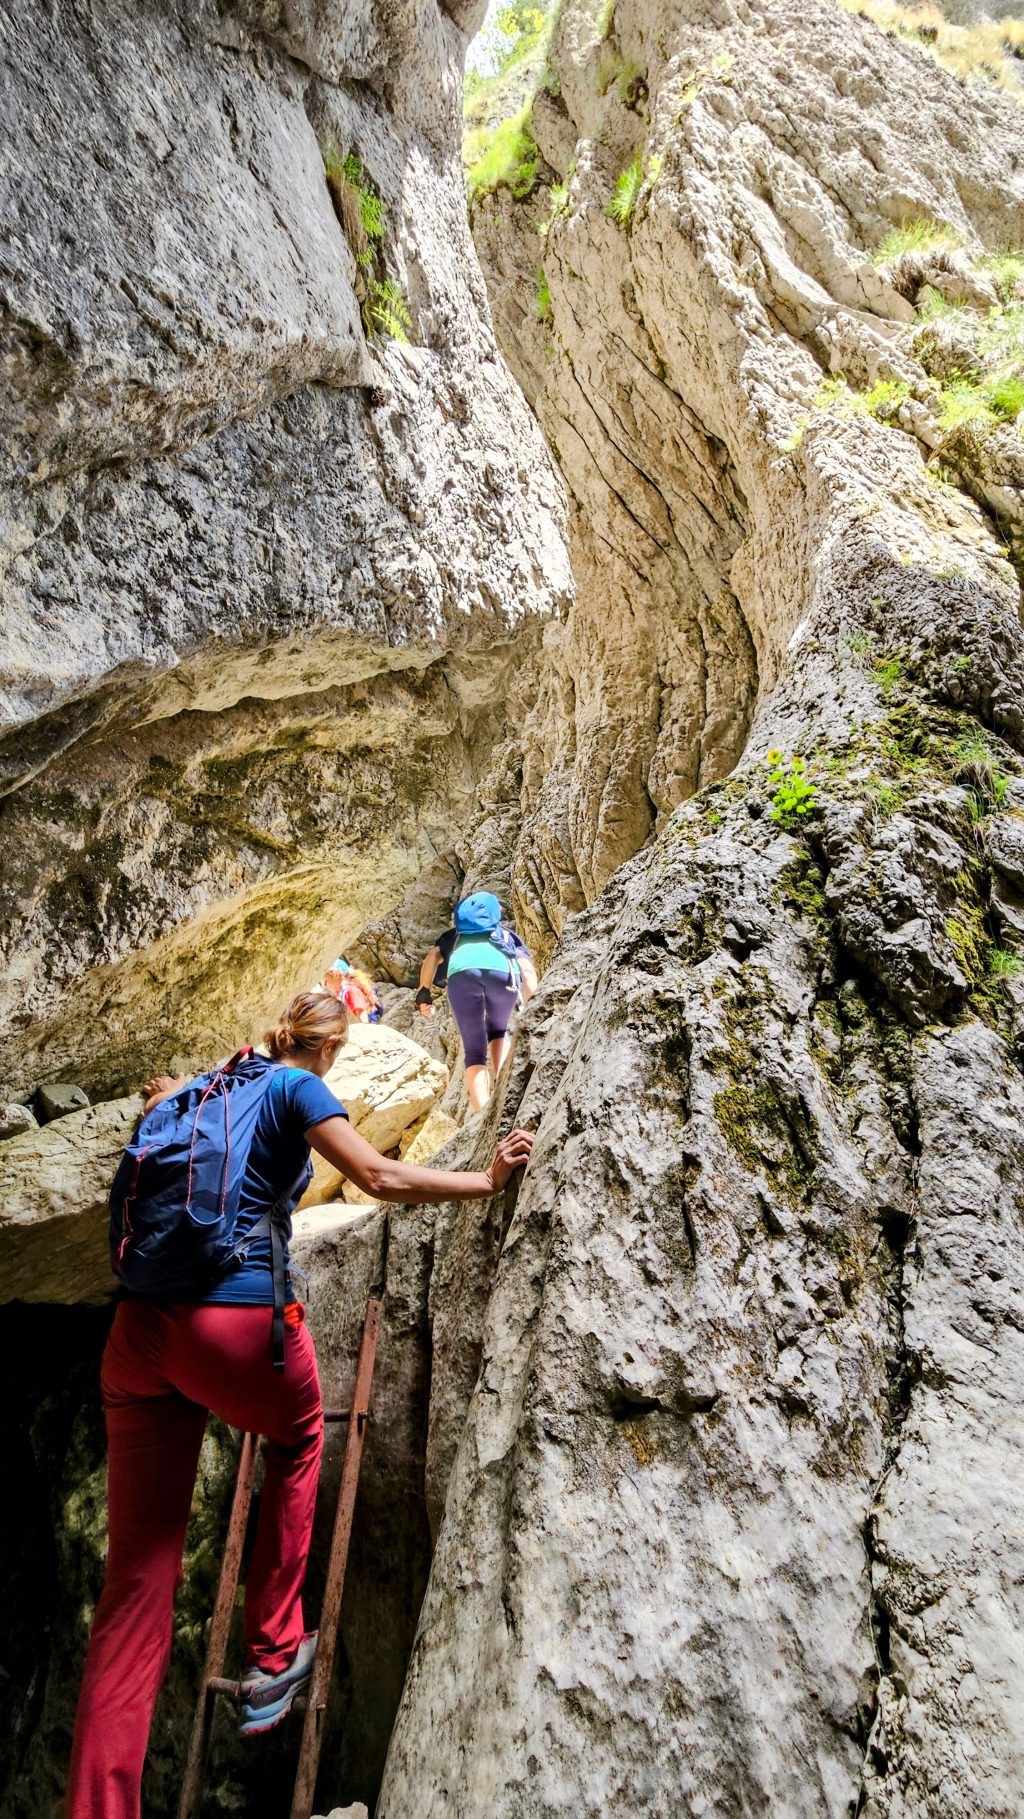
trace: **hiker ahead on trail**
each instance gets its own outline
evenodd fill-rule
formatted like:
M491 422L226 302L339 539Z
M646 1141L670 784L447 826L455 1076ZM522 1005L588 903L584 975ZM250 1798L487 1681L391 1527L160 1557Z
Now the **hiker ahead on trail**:
M457 903L453 924L426 953L421 966L416 1002L422 1016L433 1016L431 986L445 982L449 1001L464 1047L467 1094L475 1110L487 1104L491 1089L488 1060L496 1080L509 1049L507 1030L513 1011L537 989L537 975L528 949L515 931L503 921L500 901L490 892L477 892Z
M348 1012L334 996L302 993L265 1038L269 1059L248 1048L200 1080L159 1076L144 1088L145 1112L111 1188L110 1255L123 1292L104 1355L101 1377L107 1427L109 1546L105 1585L95 1616L79 1700L66 1819L139 1819L142 1770L153 1709L171 1649L173 1596L182 1576L182 1551L208 1409L235 1427L266 1435L264 1486L245 1599L246 1670L242 1678L241 1729L245 1735L273 1728L308 1683L317 1639L304 1631L301 1596L316 1495L323 1423L316 1355L287 1272L291 1214L310 1178L310 1147L377 1200L410 1203L492 1195L528 1157L533 1137L518 1130L502 1141L487 1172L439 1171L384 1158L350 1127L345 1110L323 1079L348 1035Z

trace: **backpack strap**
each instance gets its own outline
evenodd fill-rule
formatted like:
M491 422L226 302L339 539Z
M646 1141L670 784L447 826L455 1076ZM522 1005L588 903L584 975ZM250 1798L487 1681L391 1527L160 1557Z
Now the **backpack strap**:
M291 1212L291 1202L305 1186L308 1178L308 1163L305 1164L293 1183L279 1195L272 1206L250 1229L233 1253L233 1260L244 1260L253 1240L270 1236L273 1292L273 1312L271 1336L274 1369L284 1371L284 1311L287 1286L284 1253L284 1228Z

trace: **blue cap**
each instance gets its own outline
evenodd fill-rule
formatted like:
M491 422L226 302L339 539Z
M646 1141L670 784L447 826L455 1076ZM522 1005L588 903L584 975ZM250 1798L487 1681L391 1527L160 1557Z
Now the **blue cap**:
M492 892L479 891L458 902L454 912L454 926L458 933L490 933L500 926L502 914L500 902Z
M350 964L342 957L337 957L331 964L327 971L338 972L345 973L351 971Z

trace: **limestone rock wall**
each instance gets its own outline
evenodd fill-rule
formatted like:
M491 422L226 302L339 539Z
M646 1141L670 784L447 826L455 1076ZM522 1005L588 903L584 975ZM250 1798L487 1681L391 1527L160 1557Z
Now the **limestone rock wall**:
M552 626L523 739L523 826L513 871L522 914L545 943L692 790L728 773L744 749L754 713L771 691L814 583L823 520L808 493L809 455L786 450L827 376L845 372L855 387L912 376L911 392L925 401L936 389L913 355L914 308L872 254L890 228L924 220L976 255L1020 242L1022 190L1015 107L999 90L949 76L922 50L836 8L621 3L612 10L570 3L561 8L548 76L531 113L542 181L522 200L502 185L474 206L473 227L503 353L536 409L569 490L577 604L562 626ZM881 447L864 479L864 510L903 488ZM635 166L634 207L625 225L611 216L616 183ZM992 504L1000 520L1013 520L1012 488ZM917 410L925 453L941 441Z
M924 219L959 248L940 282L991 284L990 254L1024 239L1020 114L1012 98L953 78L920 50L827 3L564 5L532 130L561 198L496 191L473 221L504 349L535 406L569 485L578 604L546 637L537 700L522 733L521 837L512 871L520 915L542 942L563 936L527 1018L501 1116L536 1126L538 1142L489 1279L480 1282L473 1209L464 1208L433 1286L430 1493L438 1543L378 1806L379 1816L779 1813L900 1819L1016 1813L1022 1804L1019 1526L1013 1519L1020 1377L1022 1023L1017 898L1024 698L1019 481L989 493L995 462L1019 457L1019 428L988 421L962 444L949 428L917 312L923 283L876 251L889 228ZM626 222L606 210L634 158L638 181ZM538 252L550 287L551 321L535 312ZM658 837L605 881L657 821Z
M138 1069L171 1052L197 1064L233 1041L405 888L465 824L490 745L503 731L509 674L569 589L556 486L540 440L496 355L466 228L457 150L464 32L452 13L427 0L403 8L105 3L88 8L51 0L0 25L12 198L0 258L6 464L0 522L4 607L2 650L3 898L5 1077L16 1090L69 1072L101 1095L129 1088ZM409 320L406 343L384 334L324 173L349 156L384 211L373 282L393 285Z

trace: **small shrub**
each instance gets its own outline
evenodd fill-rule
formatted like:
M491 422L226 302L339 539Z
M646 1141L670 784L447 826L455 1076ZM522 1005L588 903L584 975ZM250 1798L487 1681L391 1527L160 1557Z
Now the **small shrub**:
M798 826L814 807L817 793L816 786L805 778L804 771L804 759L798 754L793 754L788 763L784 755L776 750L769 750L765 761L768 767L768 785L772 800L771 819L789 830Z
M612 195L606 206L606 214L628 230L631 226L640 190L644 180L641 155L637 155L616 180Z

